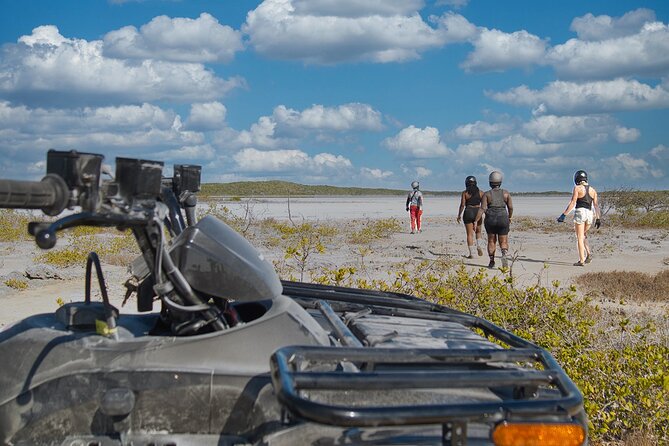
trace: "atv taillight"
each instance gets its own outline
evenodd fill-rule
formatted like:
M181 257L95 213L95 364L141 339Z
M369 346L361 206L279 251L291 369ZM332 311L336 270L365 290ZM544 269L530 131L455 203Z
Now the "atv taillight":
M497 425L493 431L492 438L495 446L581 446L585 440L585 431L581 425L569 423L518 423L507 422Z

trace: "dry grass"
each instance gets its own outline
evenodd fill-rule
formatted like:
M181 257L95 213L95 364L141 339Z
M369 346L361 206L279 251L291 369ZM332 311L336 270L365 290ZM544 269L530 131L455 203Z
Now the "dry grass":
M651 275L639 272L627 271L620 271L587 273L576 278L577 284L594 297L600 297L609 299L639 302L669 302L669 269L655 275Z
M611 442L603 442L599 441L591 442L591 446L658 446L659 444L657 438L648 433L640 432L635 431L628 434L621 441Z

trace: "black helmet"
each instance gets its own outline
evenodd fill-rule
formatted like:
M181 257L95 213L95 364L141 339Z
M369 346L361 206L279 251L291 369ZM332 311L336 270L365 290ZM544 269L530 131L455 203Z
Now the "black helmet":
M475 177L473 176L467 176L465 180L465 187L473 186L477 185L477 181Z
M419 182L417 181L413 181L411 184L412 189L417 190L415 189L419 189Z
M579 170L575 172L574 177L574 183L577 185L581 183L582 182L587 182L588 180L587 173L583 170Z
M494 171L490 173L489 178L489 183L490 187L494 187L501 186L503 178L503 174L498 171Z

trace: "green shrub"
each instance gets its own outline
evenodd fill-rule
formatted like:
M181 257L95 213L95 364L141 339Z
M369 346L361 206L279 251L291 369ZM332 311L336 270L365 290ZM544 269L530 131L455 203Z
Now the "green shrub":
M13 278L4 281L4 284L9 287L18 290L23 290L28 288L28 281L19 279Z
M29 236L27 229L29 221L33 220L26 215L9 209L0 209L0 241L9 242L27 240Z
M619 318L607 327L600 328L601 311L586 299L577 298L576 287L561 288L559 282L554 282L551 287L535 286L521 289L514 287L514 278L510 275L490 277L484 269L472 274L463 267L439 261L431 262L423 261L409 272L404 264L386 280L367 280L356 277L354 269L344 267L324 271L314 279L320 283L360 287L412 294L486 319L549 350L579 387L584 395L593 442L623 441L633 433L641 432L641 438L650 438L657 444L667 444L669 437L669 340L665 334L653 333L653 324L642 326L632 324L628 319Z
M394 218L389 218L387 219L374 220L366 222L361 229L352 233L349 239L352 243L361 244L370 243L375 240L387 238L401 230L402 225L398 219Z

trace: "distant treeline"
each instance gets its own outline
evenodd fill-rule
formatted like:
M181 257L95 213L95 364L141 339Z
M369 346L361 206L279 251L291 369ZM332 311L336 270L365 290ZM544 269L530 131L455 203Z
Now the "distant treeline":
M284 181L273 180L269 181L218 183L207 183L202 185L201 195L206 196L240 197L275 196L277 197L294 196L394 196L407 194L407 190L379 188L343 187L323 185L306 185ZM424 191L425 195L438 196L458 196L462 191ZM518 195L547 195L564 194L569 192L550 191L535 193L514 193Z

